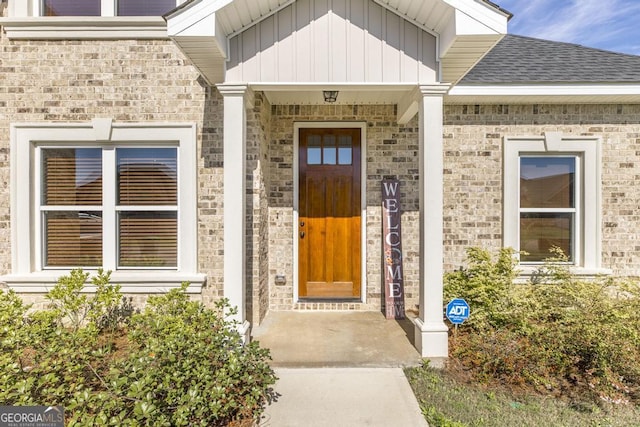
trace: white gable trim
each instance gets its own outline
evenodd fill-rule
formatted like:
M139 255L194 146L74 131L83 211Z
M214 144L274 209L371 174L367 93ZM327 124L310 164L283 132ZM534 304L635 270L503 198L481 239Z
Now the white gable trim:
M436 81L458 81L506 32L506 26L509 14L485 3L474 0L366 0L373 4L381 6L384 10L391 11L401 19L423 31L436 37L436 50L434 60L442 59L443 69L441 75L436 74ZM208 82L213 84L228 81L225 76L225 61L229 56L228 52L229 40L239 36L289 7L295 8L300 0L216 0L209 2L198 0L184 6L167 15L168 34L191 60ZM351 0L341 0L337 3L328 2L329 8L351 6ZM414 80L414 83L429 83L423 80ZM338 81L354 81L351 79L334 79ZM382 43L389 37L384 33ZM277 43L277 36L273 43Z

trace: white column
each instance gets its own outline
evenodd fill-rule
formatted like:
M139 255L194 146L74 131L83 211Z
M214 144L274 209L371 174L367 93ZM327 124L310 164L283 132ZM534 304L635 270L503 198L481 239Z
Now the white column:
M237 307L237 313L235 318L239 323L239 331L248 343L250 323L246 320L246 143L246 129L247 123L246 108L250 106L252 98L251 89L246 85L230 85L222 84L217 86L224 99L223 140L223 184L224 218L223 222L224 254L224 262L223 285L224 297L228 299L232 307Z
M443 320L443 97L449 88L448 85L419 86L419 149L420 223L420 278L419 317L415 322L415 345L422 356L436 359L448 357L448 329Z

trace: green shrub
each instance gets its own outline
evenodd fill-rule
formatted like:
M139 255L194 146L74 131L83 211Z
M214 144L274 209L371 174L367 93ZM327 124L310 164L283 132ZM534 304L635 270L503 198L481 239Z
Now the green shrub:
M510 249L501 249L494 260L489 251L479 248L468 248L467 253L467 260L468 266L444 275L444 295L445 301L455 298L464 298L472 308L469 319L464 323L469 327L481 329L490 326L499 326L505 322L506 306L513 281L516 277L514 251Z
M109 273L100 272L90 280L97 290L92 297L82 291L89 275L76 269L68 276L61 277L57 285L47 296L50 302L50 309L28 314L28 307L12 292L0 292L0 317L3 326L0 332L0 405L62 405L66 408L67 425L90 426L96 425L167 426L223 426L235 420L256 420L273 394L271 387L277 379L268 364L269 352L254 343L243 345L234 322L226 319L233 313L226 301L221 301L213 311L190 299L185 292L187 284L162 296L150 297L144 312L134 314L129 303L123 299L118 286L109 285Z
M506 260L507 252L502 251L494 262L485 251L473 249L468 252L470 268L445 276L445 293L452 292L467 299L471 306L470 322L461 326L452 347L452 355L458 357L482 379L499 381L511 384L529 384L541 391L572 396L586 396L605 402L640 402L640 289L637 283L619 281L609 278L582 280L571 275L562 253L554 252L548 263L541 267L531 284L512 285L513 272Z

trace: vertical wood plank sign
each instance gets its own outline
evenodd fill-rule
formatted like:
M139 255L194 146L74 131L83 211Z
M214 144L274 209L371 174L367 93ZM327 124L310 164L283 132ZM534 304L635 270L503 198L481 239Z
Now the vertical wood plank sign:
M382 216L383 258L382 263L385 292L385 313L387 319L403 319L405 315L402 251L400 193L399 188L401 183L397 180L382 180Z

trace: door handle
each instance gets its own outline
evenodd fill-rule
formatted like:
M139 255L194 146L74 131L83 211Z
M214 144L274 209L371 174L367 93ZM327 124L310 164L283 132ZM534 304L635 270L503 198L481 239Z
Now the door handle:
M300 238L304 238L305 237L305 233L306 232L302 231L298 234L300 234Z

